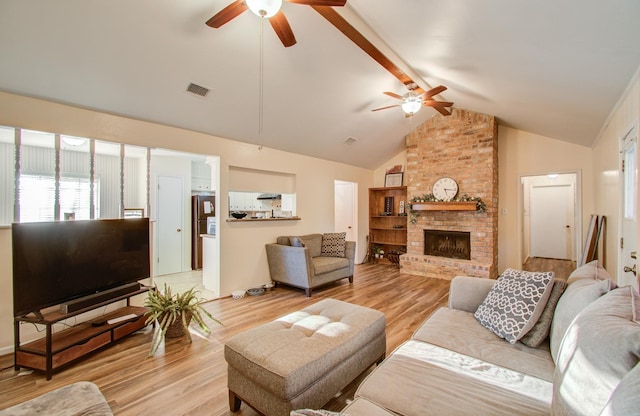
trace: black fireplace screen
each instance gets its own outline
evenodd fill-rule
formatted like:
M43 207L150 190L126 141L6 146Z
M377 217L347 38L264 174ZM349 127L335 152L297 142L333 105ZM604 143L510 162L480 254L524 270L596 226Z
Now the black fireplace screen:
M451 258L456 259L463 259L470 260L470 232L465 232L434 230L428 230L424 229L424 254L427 255Z

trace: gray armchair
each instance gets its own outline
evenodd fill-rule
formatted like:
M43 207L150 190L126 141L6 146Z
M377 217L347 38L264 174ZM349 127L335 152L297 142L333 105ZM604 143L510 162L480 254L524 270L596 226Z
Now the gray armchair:
M353 280L355 251L355 242L345 241L345 257L330 257L321 255L322 241L323 234L311 234L297 237L304 243L304 247L291 246L292 237L286 236L277 237L276 243L265 244L271 278L276 284L282 283L291 286L305 289L306 296L311 297L312 289L347 277L352 284Z

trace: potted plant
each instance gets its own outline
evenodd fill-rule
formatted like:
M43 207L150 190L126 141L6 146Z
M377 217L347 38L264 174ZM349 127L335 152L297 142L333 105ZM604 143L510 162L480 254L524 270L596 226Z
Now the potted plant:
M198 292L193 288L183 293L179 293L173 294L170 287L165 282L163 292L156 287L148 292L148 296L145 300L144 306L148 308L146 324L157 322L158 328L154 335L151 347L148 356L153 356L157 350L163 337L178 337L186 335L191 343L192 341L188 328L191 320L194 320L205 333L211 332L203 317L205 316L222 325L221 322L216 319L207 311L202 306L203 299L198 297Z

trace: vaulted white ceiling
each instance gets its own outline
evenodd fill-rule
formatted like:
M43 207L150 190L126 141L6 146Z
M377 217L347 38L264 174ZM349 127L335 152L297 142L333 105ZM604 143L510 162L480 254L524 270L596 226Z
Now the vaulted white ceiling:
M404 148L404 134L438 113L427 107L409 119L397 108L372 113L371 109L397 103L382 92L406 93L406 88L309 6L284 2L283 9L297 39L296 46L284 48L268 24L248 11L216 30L205 26L205 21L233 0L120 0L98 1L74 0L0 0L0 90L189 129L227 138L373 169ZM640 65L640 2L633 0L449 0L348 0L346 8L335 8L402 68L413 73L422 88L443 84L449 89L438 97L455 103L455 107L497 116L501 124L590 147ZM205 99L185 92L191 82L211 89ZM260 61L261 29L263 42L262 125L260 129ZM351 144L343 143L349 136L358 140Z

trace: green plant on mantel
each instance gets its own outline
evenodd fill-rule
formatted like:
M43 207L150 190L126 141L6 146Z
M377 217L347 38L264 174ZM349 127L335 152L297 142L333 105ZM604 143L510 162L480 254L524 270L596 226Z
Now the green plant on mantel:
M452 200L448 201L436 198L432 193L428 193L421 196L417 196L412 198L409 205L410 220L411 224L416 224L419 211L413 210L413 204L427 203L432 202L476 202L476 210L481 213L486 211L486 205L481 198L477 197L471 197L466 194Z
M216 319L206 310L202 307L202 303L207 300L197 296L199 292L192 288L185 292L173 294L170 287L165 282L163 292L156 287L148 292L147 298L145 299L144 306L148 308L147 315L146 325L157 321L158 329L154 335L148 357L153 356L157 350L163 338L172 324L181 325L185 334L191 343L192 341L188 328L191 320L195 321L202 330L206 333L210 333L210 329L203 319L205 316L221 325L223 324Z

